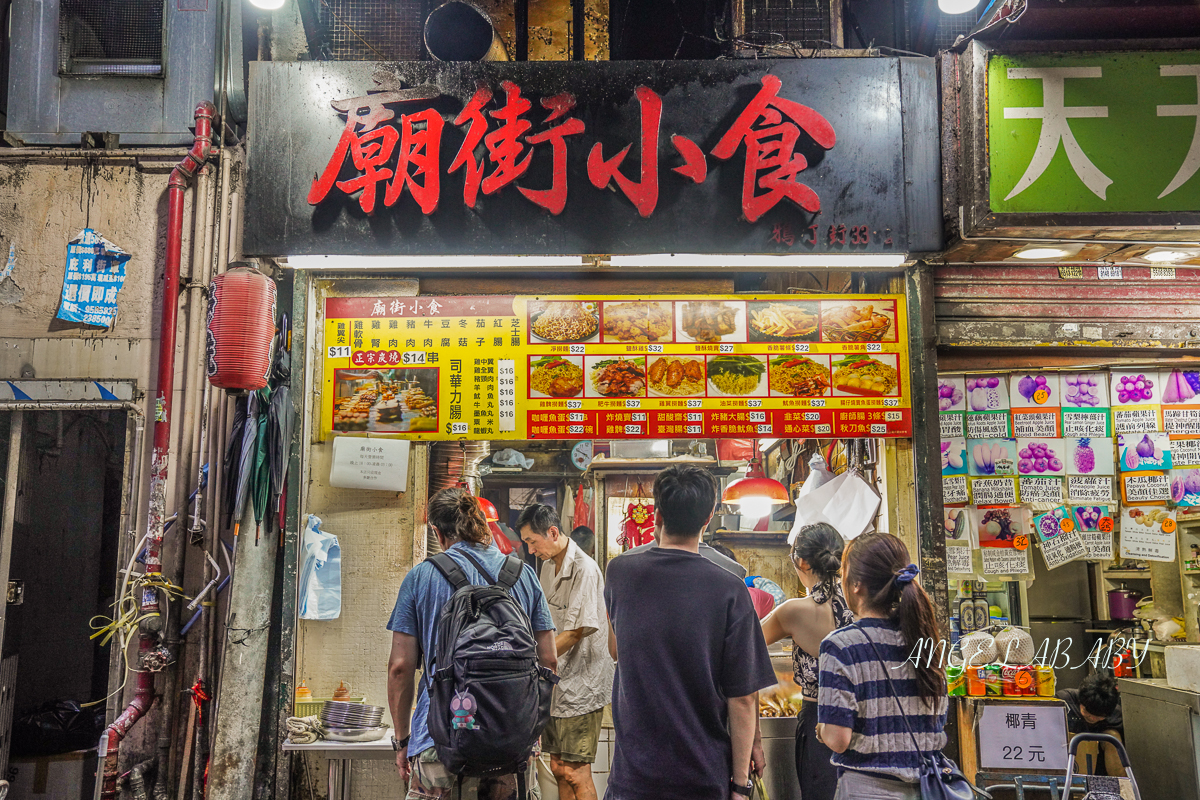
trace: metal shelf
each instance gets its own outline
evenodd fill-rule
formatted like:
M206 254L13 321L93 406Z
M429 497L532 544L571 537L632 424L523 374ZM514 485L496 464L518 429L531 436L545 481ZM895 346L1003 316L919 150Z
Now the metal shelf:
M1102 570L1102 574L1105 578L1121 580L1136 579L1150 580L1150 570Z

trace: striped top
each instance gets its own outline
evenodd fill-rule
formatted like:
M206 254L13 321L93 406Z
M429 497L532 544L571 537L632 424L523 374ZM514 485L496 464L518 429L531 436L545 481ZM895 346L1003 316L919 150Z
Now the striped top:
M910 654L897 624L888 620L865 618L858 621L863 630L848 626L832 632L821 643L819 662L818 721L852 729L849 748L843 754L833 754L832 763L842 768L887 775L913 784L918 781L921 762L891 693L881 664L864 636L864 629L887 664L892 682L900 696L900 703L923 752L940 751L948 743L944 730L948 706L945 694L930 705L919 698L914 665L906 660Z

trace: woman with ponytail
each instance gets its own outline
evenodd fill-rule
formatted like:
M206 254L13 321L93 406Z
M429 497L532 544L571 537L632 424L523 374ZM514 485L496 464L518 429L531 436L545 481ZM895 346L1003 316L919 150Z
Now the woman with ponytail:
M838 579L844 543L838 531L826 522L801 527L792 546L791 558L794 569L807 592L806 596L784 602L763 620L762 627L768 645L787 637L792 639L794 680L800 686L803 699L796 732L795 764L802 797L806 800L833 800L837 784L837 771L831 762L832 751L816 738L818 691L818 656L821 641L831 632L854 621Z
M859 621L829 635L821 644L818 707L818 735L834 752L833 763L840 769L836 800L869 798L881 800L919 800L922 753L940 751L946 744L945 726L948 704L945 679L939 663L925 659L938 636L932 602L915 578L919 572L902 541L891 534L874 533L852 540L843 557L842 579L846 600Z

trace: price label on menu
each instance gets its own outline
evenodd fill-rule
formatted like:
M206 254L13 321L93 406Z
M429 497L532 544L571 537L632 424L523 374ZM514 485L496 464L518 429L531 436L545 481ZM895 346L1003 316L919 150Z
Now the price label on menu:
M1067 476L1067 492L1070 499L1076 502L1109 502L1112 498L1112 478L1108 476Z
M954 438L964 438L964 414L960 413L940 414L939 419L941 438L945 439Z
M1020 495L1023 503L1049 503L1058 504L1063 501L1063 483L1061 478L1039 477L1030 477L1023 476L1019 477Z
M1022 438L1058 438L1058 415L1053 412L1023 412L1013 414L1012 424L1014 436Z
M1138 433L1153 432L1158 430L1158 413L1156 408L1131 408L1129 409L1113 409L1113 427L1115 433Z
M511 359L497 359L498 410L498 429L502 432L511 432L516 430L516 418L515 361Z
M1163 427L1166 432L1173 435L1200 435L1200 408L1174 408L1164 407L1162 411L1163 415ZM1183 463L1197 463L1195 462L1179 462Z
M1108 412L1088 411L1073 411L1063 410L1062 415L1062 435L1066 438L1103 438L1108 436Z
M975 504L980 506L995 505L1012 505L1017 502L1016 485L1016 479L1009 477L1002 477L998 478L971 478L970 483L971 493Z
M1009 702L982 706L982 715L977 724L980 750L979 764L984 768L1021 772L1035 770L1066 771L1068 757L1066 716L1060 704L1040 704L1016 705Z
M1004 411L997 413L968 413L966 422L967 432L966 438L975 439L1008 438L1010 434L1010 415Z
M942 477L943 487L943 503L947 505L951 505L969 502L967 479L966 475L954 475Z

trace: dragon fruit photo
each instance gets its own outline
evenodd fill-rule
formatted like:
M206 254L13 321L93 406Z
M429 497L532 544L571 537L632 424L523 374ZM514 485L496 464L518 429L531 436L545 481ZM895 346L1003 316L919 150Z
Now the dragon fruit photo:
M1064 440L1066 454L1064 460L1067 474L1089 476L1112 475L1114 471L1113 450L1113 440L1109 438L1081 438Z

